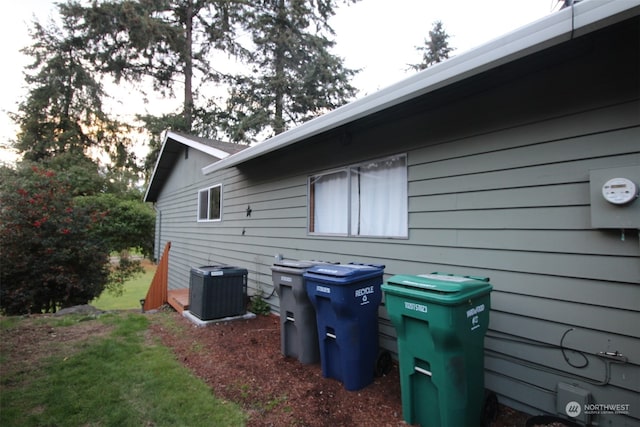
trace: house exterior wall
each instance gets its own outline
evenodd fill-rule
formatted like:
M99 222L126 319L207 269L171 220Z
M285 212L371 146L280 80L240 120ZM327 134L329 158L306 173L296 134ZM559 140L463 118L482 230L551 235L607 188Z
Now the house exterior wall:
M277 253L289 258L386 264L385 275L418 274L436 271L490 277L493 286L490 330L486 339L485 369L486 387L497 392L501 402L530 413L555 412L557 383L569 383L589 391L595 403L630 404L628 415L597 415L600 425L640 425L640 244L637 230L593 229L590 220L590 170L624 167L640 168L640 106L638 24L637 19L593 37L577 40L435 94L427 100L366 119L346 128L207 176L189 173L207 162L195 155L178 162L156 206L161 213L161 242L171 241L170 288L187 287L189 266L224 262L249 269L250 294L263 293L277 313L278 299L272 288L270 268ZM406 152L408 161L409 238L395 239L313 236L307 234L307 180L310 175L344 165ZM223 183L223 220L218 223L196 223L197 189ZM380 309L380 344L395 352L395 333L383 305ZM619 351L628 359L626 364L609 363L596 354Z
M189 287L189 274L191 267L217 263L208 256L208 248L212 239L207 236L208 230L217 222L197 222L198 191L215 184L209 178L202 175L201 168L215 161L214 157L184 146L182 154L177 157L170 176L160 193L155 207L156 211L156 251L158 257L167 242L171 242L171 247L169 259L169 289L177 289Z

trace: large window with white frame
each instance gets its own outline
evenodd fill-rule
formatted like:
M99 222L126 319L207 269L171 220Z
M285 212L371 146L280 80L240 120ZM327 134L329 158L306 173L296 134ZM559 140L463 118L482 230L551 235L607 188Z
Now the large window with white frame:
M407 159L405 154L382 158L311 176L308 181L309 207L309 229L310 234L407 238L408 234Z
M198 214L197 219L199 222L216 221L220 221L222 217L222 185L220 184L204 189L198 191Z

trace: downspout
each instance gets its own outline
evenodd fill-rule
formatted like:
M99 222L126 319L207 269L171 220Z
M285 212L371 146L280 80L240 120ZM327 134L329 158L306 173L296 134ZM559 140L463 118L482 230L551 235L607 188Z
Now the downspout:
M576 1L574 0L569 0L571 9L571 33L570 40L574 40L575 26L575 5Z
M155 202L153 204L153 208L156 213L156 225L157 243L155 253L156 251L156 261L160 259L161 242L162 222L162 214L161 210L159 210Z
M570 40L574 40L575 24L575 4L579 2L581 0L564 0L564 4L562 8L563 9L569 7L571 8L571 33Z

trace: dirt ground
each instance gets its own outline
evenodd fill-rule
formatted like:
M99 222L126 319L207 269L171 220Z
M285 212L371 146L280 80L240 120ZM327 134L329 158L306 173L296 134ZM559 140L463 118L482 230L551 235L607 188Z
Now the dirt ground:
M402 417L401 400L398 367L395 363L387 375L376 378L373 383L359 391L347 391L340 382L333 379L323 378L320 365L304 365L294 358L284 357L280 351L280 319L274 315L259 316L255 319L198 327L176 313L171 313L176 317L171 328L161 322L153 322L152 333L160 338L166 346L171 347L180 361L211 386L217 396L240 403L250 414L249 426L364 426L407 426ZM490 425L494 427L524 427L528 416L499 404L497 419Z

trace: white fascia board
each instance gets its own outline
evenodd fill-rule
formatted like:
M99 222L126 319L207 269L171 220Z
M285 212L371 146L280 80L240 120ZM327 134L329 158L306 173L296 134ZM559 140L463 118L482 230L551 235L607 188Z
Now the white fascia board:
M143 199L146 201L150 190L155 177L158 165L164 153L168 139L174 140L191 148L193 148L217 158L222 159L229 157L230 154L216 148L206 145L170 131L166 131L162 141L161 148L155 163L151 178Z
M149 192L151 188L151 184L153 183L160 160L161 159L165 149L167 138L167 136L168 132L166 132L162 142L161 148L155 162L153 170L152 175L147 186L143 200L145 203L148 199Z
M230 156L230 154L224 151L190 139L182 135L169 131L167 131L165 137L163 141L163 149L167 139L170 138L178 142L195 149L205 153L213 156L219 159L224 159Z
M625 17L619 14L631 16L640 3L640 0L585 0L534 22L474 49L435 65L393 85L365 97L352 102L285 132L203 168L202 173L206 175L247 161L288 146L367 116L394 106L496 67L569 40L575 36L574 18L580 17L579 22L585 33L593 30L593 25L602 22L601 26L608 25L613 13L617 22Z
M640 14L640 0L612 0L608 1L596 0L588 0L576 4L574 12L574 37L591 32L631 17Z

